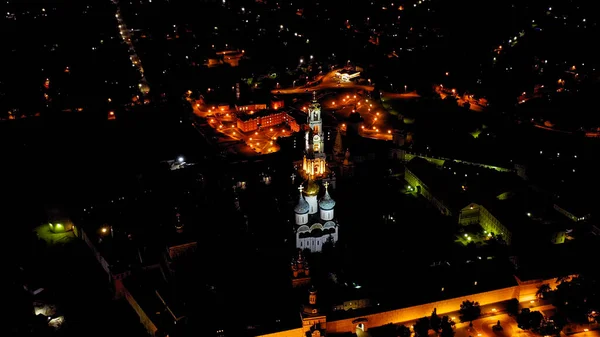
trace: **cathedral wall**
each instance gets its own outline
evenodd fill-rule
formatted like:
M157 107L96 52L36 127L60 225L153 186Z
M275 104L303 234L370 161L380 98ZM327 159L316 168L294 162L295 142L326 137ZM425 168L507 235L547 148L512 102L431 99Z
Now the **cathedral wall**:
M317 196L314 196L310 195L312 196L307 196L305 199L308 203L310 207L310 209L309 214L313 214L317 213L318 209L318 203Z
M508 300L512 298L519 298L519 286L514 286L495 290L436 302L405 308L362 316L368 320L368 328L376 327L391 323L398 323L416 320L426 316L430 316L432 311L436 308L439 315L456 311L460 308L460 304L466 300L479 302L480 306ZM336 333L355 332L357 326L352 322L359 316L335 321L327 321L327 333Z
M331 220L333 219L334 211L332 210L326 210L320 209L320 215L321 219L326 221Z

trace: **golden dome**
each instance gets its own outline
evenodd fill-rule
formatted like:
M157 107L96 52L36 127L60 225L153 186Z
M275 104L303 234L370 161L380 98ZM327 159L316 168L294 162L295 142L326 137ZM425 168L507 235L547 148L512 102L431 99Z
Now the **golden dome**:
M306 196L314 196L318 195L319 191L319 185L315 182L309 179L305 184L304 192Z

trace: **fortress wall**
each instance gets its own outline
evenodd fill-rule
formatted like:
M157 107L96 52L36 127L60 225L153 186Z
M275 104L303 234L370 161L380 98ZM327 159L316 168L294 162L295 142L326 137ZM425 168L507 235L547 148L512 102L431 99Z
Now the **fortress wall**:
M508 300L512 298L519 298L519 286L514 286L506 288L465 296L411 307L388 311L380 313L367 315L362 317L356 317L334 321L327 321L327 333L336 333L355 332L357 326L352 322L359 318L365 318L369 321L365 323L368 327L376 327L391 323L397 323L416 320L423 317L431 315L431 312L436 308L439 315L443 314L458 311L461 303L466 300L479 302L480 306Z
M269 334L261 335L261 337L304 337L304 335L303 328L297 328L295 329L287 330L273 333Z

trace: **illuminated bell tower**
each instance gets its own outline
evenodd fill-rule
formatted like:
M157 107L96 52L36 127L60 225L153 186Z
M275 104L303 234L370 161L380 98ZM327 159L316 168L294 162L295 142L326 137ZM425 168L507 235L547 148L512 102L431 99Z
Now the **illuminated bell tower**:
M326 157L324 150L324 136L321 115L321 107L316 98L316 91L313 91L313 99L308 109L307 123L309 127L305 135L305 154L303 162L303 171L309 176L318 176L325 173Z

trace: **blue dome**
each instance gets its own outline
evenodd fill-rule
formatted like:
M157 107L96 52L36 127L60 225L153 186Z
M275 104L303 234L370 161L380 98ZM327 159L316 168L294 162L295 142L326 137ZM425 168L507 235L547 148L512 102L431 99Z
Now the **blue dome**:
M295 213L300 214L305 214L309 212L310 208L309 204L308 203L301 194L297 205L295 206L294 211Z
M326 190L325 194L319 202L319 207L324 210L332 210L335 206L336 202L331 198L327 190Z

